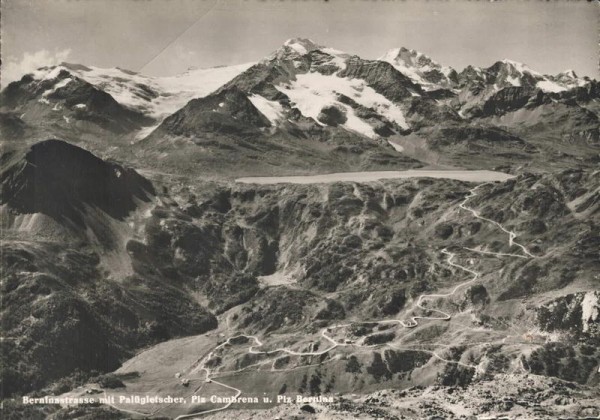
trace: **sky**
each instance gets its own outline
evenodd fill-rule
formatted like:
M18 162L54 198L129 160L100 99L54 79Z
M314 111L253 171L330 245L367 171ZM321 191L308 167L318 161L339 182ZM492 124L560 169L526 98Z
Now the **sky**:
M309 38L318 43L369 59L376 59L390 49L403 46L421 51L440 63L460 70L469 64L486 67L506 58L525 63L534 70L551 75L571 68L579 75L600 79L599 70L598 28L600 21L600 3L581 0L502 0L496 1L438 0L83 0L1 0L2 12L2 85L38 67L64 61L102 67L119 67L152 75L171 75L181 73L191 67L209 67L258 61L282 45L285 40L296 37Z

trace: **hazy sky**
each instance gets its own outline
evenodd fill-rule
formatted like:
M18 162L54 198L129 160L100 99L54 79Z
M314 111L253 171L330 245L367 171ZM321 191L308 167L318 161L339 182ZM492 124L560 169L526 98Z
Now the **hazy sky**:
M424 52L437 61L460 70L468 64L487 67L500 59L507 58L523 62L542 73L555 73L572 68L579 74L598 78L598 31L600 8L597 2L559 0L485 1L450 0L313 0L16 0L2 0L2 41L3 79L38 66L66 61L105 67L120 67L155 75L177 74L192 66L199 67L244 63L258 60L277 48L289 37L307 37L319 43L367 58L377 58L392 48L403 46Z

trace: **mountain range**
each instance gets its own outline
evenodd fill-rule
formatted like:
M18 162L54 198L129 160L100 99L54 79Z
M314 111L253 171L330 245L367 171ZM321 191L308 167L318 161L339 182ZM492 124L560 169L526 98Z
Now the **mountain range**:
M191 70L179 76L152 77L122 69L105 69L69 63L40 68L0 91L2 271L1 391L7 418L171 418L198 413L215 417L298 418L315 414L325 418L455 418L475 416L546 418L599 416L600 248L600 93L598 81L568 72L546 76L511 60L500 60L486 68L452 69L415 50L398 47L371 61L297 37L255 63ZM97 394L257 396L329 396L335 402L247 406L208 403L65 406L32 406L19 403L22 395L88 396ZM409 175L401 179L360 178L400 170ZM297 182L293 175L319 175L316 181Z
M534 171L546 165L597 164L599 93L598 82L569 71L555 75L542 75L523 64L503 59L486 68L468 67L460 72L441 65L421 53L403 48L390 50L378 60L367 60L303 39L291 39L275 52L256 63L191 71L175 77L149 77L122 69L102 69L65 63L40 69L7 86L2 93L1 134L8 139L42 139L56 137L83 144L107 156L122 158L135 155L166 173L189 160L195 164L212 165L205 158L207 150L222 163L210 171L235 173L240 166L246 174L307 173L325 168L345 170L358 167L367 169L416 167L415 159L425 164L470 167L510 167L512 171L525 167ZM484 166L471 157L486 150ZM177 143L177 154L164 153ZM111 138L109 148L104 136Z

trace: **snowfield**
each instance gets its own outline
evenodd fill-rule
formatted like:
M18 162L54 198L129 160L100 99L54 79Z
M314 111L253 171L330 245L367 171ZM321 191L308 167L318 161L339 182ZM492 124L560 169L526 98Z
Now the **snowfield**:
M257 94L252 94L248 98L257 109L264 115L268 118L272 125L276 125L277 122L283 118L284 114L284 110L282 106L279 102L269 100Z
M544 81L539 81L536 86L542 90L546 92L561 92L567 90L566 88L562 86L555 82L553 82L549 80L542 80Z
M122 105L140 111L160 121L181 108L192 99L208 95L253 65L254 62L238 65L191 70L178 76L158 77L147 76L118 68L112 68L108 69L95 67L75 66L67 64L58 66L51 70L41 69L33 73L34 78L40 80L47 80L56 78L63 69L106 92ZM67 84L72 79L65 79L57 84L49 93Z
M341 78L335 75L325 75L314 72L297 75L295 80L287 84L276 86L278 90L287 95L304 116L316 119L324 106L335 105L346 110L347 121L343 124L344 128L357 132L371 138L378 137L370 124L358 117L350 106L342 103L337 98L337 94L345 95L359 104L372 109L389 120L396 123L401 127L407 130L408 126L401 108L367 85L364 80L358 79Z

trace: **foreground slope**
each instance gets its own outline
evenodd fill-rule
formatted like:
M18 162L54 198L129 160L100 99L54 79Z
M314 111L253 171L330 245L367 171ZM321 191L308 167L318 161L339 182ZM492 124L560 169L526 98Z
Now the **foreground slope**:
M218 315L219 325L213 333L165 342L137 355L116 371L126 386L115 391L149 394L160 392L189 397L210 378L201 393L223 397L272 395L367 394L391 404L397 393L379 393L386 389L407 390L401 398L422 398L424 406L412 411L401 405L371 415L451 415L519 412L549 416L595 412L586 410L598 396L592 393L598 382L598 336L597 250L599 203L598 172L571 170L547 175L525 174L502 183L476 185L452 180L417 179L307 185L247 185L207 184L172 186L169 201L155 206L140 238L128 246L132 256L146 256L136 269L151 273L169 267L169 275L188 285ZM143 415L175 417L181 414L228 408L226 402L199 404L183 405L114 405ZM328 416L374 409L370 401L353 397L314 406ZM515 387L516 377L533 385L528 395L494 387L494 381ZM272 412L255 412L260 419L290 410L283 407ZM71 395L100 387L91 383ZM229 408L254 409L258 407L236 404ZM557 397L566 398L565 408L554 401ZM492 395L477 389L496 389ZM535 387L551 387L547 394ZM497 394L507 399L500 406Z
M135 235L136 221L155 198L155 190L151 183L131 169L99 159L87 151L59 140L49 140L35 145L24 152L15 151L3 154L2 189L2 293L3 311L0 320L3 332L2 349L2 396L25 393L69 375L78 370L104 372L114 369L137 348L175 335L199 333L215 327L215 318L177 287L164 281L158 276L136 276L126 250L127 242ZM176 302L176 306L168 309L169 302Z

